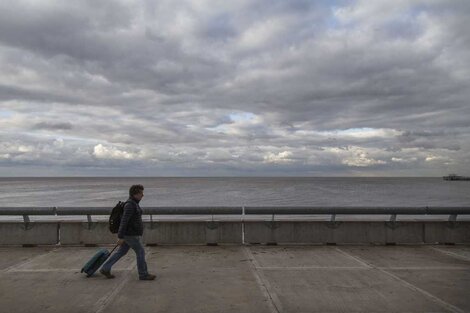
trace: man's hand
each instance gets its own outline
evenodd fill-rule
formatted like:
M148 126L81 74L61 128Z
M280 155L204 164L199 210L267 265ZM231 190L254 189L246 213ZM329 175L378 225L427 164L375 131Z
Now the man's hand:
M117 243L118 245L122 245L124 243L124 239L118 239Z

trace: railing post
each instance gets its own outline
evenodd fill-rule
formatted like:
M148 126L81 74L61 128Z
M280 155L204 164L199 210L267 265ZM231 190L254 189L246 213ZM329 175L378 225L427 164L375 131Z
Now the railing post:
M242 235L242 243L244 246L245 242L245 223L244 219L245 215L245 206L242 206L242 215L241 219Z
M330 220L327 225L327 227L335 229L336 228L338 228L341 223L342 222L337 222L336 219L336 215L334 212L332 215L331 213L331 217Z
M151 213L150 216L150 229L154 229L153 215Z
M388 228L392 229L392 230L397 228L398 226L397 222L396 221L397 214L391 214L390 219L389 221L385 223Z
M214 222L214 213L212 208L211 211L211 220L210 222L206 222L206 245L211 246L217 246L218 244L218 237L219 233L218 226L218 222Z
M89 231L92 227L92 219L90 214L87 214L88 227Z
M453 214L449 215L449 222L456 222L457 218L457 214Z
M451 228L455 228L457 225L457 214L450 214L449 217L447 224L447 227Z
M274 220L274 216L275 214L273 211L272 216L272 218L270 224L270 230L271 228L270 235L270 241L269 241L265 244L270 245L277 245L277 239L275 233L275 229L279 227L281 225L277 225Z
M29 215L25 214L23 214L23 217L25 230L27 230L31 229L30 224L30 220Z

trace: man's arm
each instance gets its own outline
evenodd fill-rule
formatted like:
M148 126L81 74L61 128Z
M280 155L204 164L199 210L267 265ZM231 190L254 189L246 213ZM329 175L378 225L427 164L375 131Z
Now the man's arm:
M129 202L127 202L124 207L123 210L123 214L121 219L120 226L118 232L118 237L119 239L123 239L124 238L124 234L126 230L130 219L135 209L133 204Z

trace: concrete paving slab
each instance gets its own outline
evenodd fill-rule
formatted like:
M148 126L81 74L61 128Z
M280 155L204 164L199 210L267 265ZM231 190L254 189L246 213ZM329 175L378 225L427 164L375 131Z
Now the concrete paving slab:
M263 296L249 271L235 270L224 269L214 269L206 271L185 272L162 270L158 273L157 282L144 282L132 280L120 291L103 312L129 312L129 304L133 303L132 308L133 312L146 312L151 307L153 312L199 312L203 313L216 312L270 312ZM136 302L136 298L142 299Z
M22 264L25 262L28 262L37 257L48 253L54 249L53 245L46 247L39 247L41 248L36 247L32 248L14 247L0 247L0 271L8 270L10 267Z
M239 247L221 246L217 247L199 246L168 246L164 247L151 248L147 256L148 270L157 274L157 282L144 282L132 279L127 284L101 312L129 312L129 303L132 303L132 310L136 312L146 312L150 306L153 312L199 312L203 313L216 312L270 312L267 302L252 275L249 268L249 262ZM137 297L141 301L134 301Z
M464 312L470 312L470 268L466 270L433 270L427 271L405 270L388 270L402 279L423 290L437 296L445 302L450 303L459 308Z
M468 261L456 259L432 249L427 246L410 245L408 246L341 246L340 249L349 254L357 257L376 267L412 267L417 268L456 267L465 267L470 265Z
M242 246L234 245L209 247L205 246L167 246L145 247L149 271L158 275L156 281L138 281L135 256L132 250L112 268L116 279L107 279L98 274L88 279L78 269L100 247L37 247L33 248L5 247L0 248L0 264L5 270L0 270L0 313L19 312L89 312L93 313L130 312L303 312L470 312L467 293L470 288L470 263L465 257L470 246L319 246Z
M100 249L100 247L61 247L61 248L42 255L36 258L34 262L31 262L15 267L14 271L28 271L41 270L45 271L50 270L56 270L60 269L65 270L80 270L87 261ZM115 270L122 270L127 268L135 259L135 253L130 249L129 252L123 257L120 260L113 268ZM111 251L112 247L101 247Z
M312 268L310 267L329 268L357 267L360 268L365 266L353 258L332 247L324 246L291 246L287 247L277 246L252 246L250 249L252 253L256 258L259 266L264 267L301 268L301 267Z
M86 278L78 271L70 271L66 272L16 272L2 273L0 278L0 311L3 313L25 313L52 312L89 313L92 305L105 295L113 285L119 282L120 278L113 282L105 278Z
M456 245L458 246L429 246L433 249L442 253L446 254L455 258L466 260L470 262L470 246L460 246Z
M326 271L322 269L311 269L299 271L287 271L273 270L265 271L264 275L269 281L271 287L279 299L285 312L452 312L416 291L405 287L400 282L385 274L375 269L363 270L346 270Z
M241 250L241 246L235 245L222 245L216 246L196 245L192 246L188 245L186 246L168 246L146 247L149 249L149 253L148 257L152 260L152 265L158 267L154 270L170 268L187 269L199 269L206 270L212 268L231 268L241 266L243 266L239 263L247 260ZM149 264L149 271L152 270Z

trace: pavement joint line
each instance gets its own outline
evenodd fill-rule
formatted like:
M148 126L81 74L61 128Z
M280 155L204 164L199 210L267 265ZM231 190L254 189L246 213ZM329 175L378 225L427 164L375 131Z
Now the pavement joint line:
M465 257L467 256L460 255L454 252L449 251L439 248L430 246L429 248L431 249L439 252L446 255L451 256L457 259L461 260L470 261L470 257Z
M365 262L359 258L351 254L344 251L337 247L335 249L339 252L348 257L360 263L364 267L369 269L374 267L372 266L366 262Z
M66 272L81 271L81 269L72 269L59 268L55 269L20 269L8 271L13 273L30 272Z
M93 312L96 313L101 313L112 301L123 288L130 279L131 277L131 273L134 271L130 271L136 266L137 262L136 258L127 268L128 271L125 276L120 283L117 284L111 291L106 294L95 303L93 309L94 307ZM149 247L144 248L145 252L146 256L147 256L149 252Z
M256 267L256 269L263 270L312 270L316 269L329 270L358 270L371 269L370 267L358 266L345 267L319 266L301 266L297 267L281 266L267 266L263 267ZM447 266L431 266L409 267L403 266L401 267L376 267L377 269L390 270L469 270L470 267Z
M282 306L280 301L276 294L272 289L269 284L269 283L260 270L259 272L256 268L260 266L251 251L247 246L244 246L243 249L246 256L250 261L251 265L249 265L250 270L255 278L260 290L264 296L268 301L267 301L269 308L272 313L278 313L283 312Z
M362 266L350 267L338 267L318 266L310 266L290 267L283 267L270 266L266 267L256 267L256 269L265 270L311 270L315 269L330 270L328 269L335 270L360 270L369 269Z
M438 304L447 309L453 312L460 313L465 313L465 311L449 303L448 303L441 299L422 289L408 282L394 274L387 271L383 268L381 267L377 267L363 260L361 261L369 265L372 269L376 269L397 280L410 289L414 290L424 295ZM356 256L354 257L361 260L361 258Z
M385 270L389 269L390 270L469 270L470 268L470 267L455 267L447 266L449 267L438 266L432 267L434 266L426 267L377 267L377 269L381 269Z
M29 272L66 272L81 271L81 268L71 268L73 269L67 268L57 268L53 269L15 269L8 272L14 273ZM114 269L114 271L118 272L123 271L129 271L129 269Z
M55 251L56 251L60 248L58 247L57 247L45 253L40 254L30 258L30 259L24 261L16 264L14 264L2 270L1 272L7 273L26 265L29 264L38 259L48 255Z

